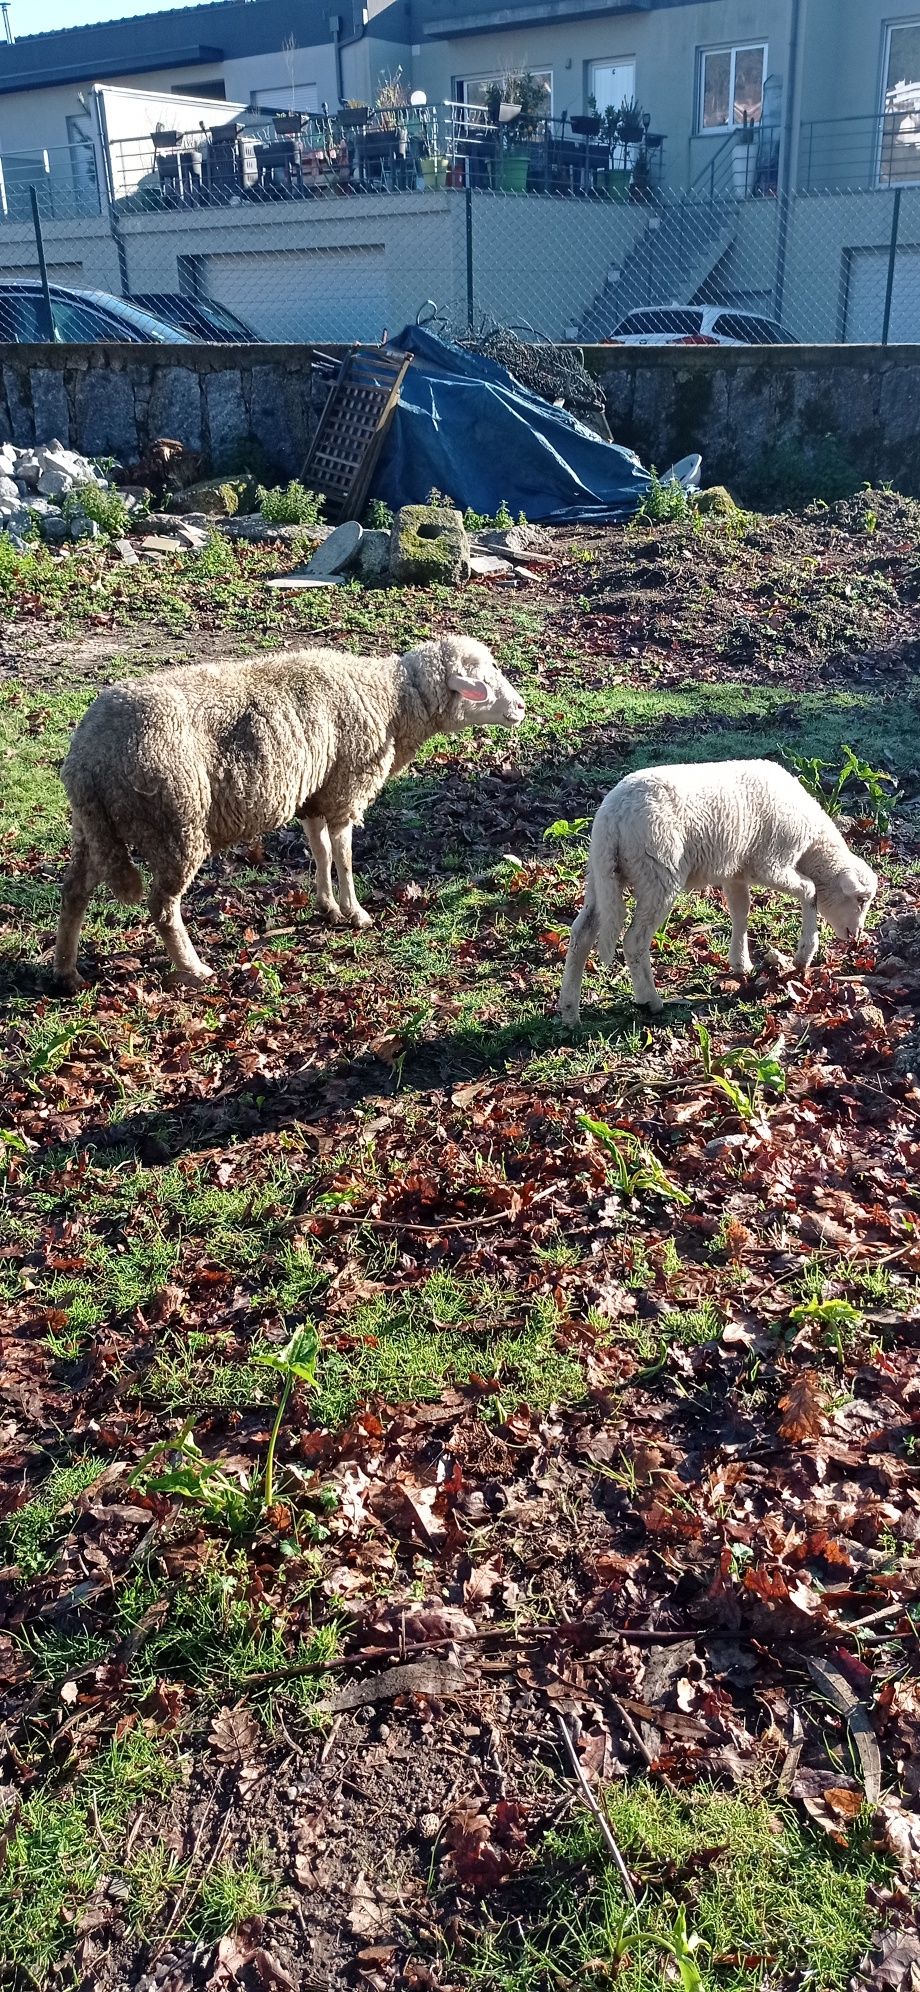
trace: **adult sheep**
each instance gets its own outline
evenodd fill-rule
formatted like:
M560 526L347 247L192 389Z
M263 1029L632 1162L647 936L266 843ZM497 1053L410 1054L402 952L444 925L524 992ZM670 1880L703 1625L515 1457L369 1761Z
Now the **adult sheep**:
M519 725L525 706L484 645L466 637L446 636L426 642L401 657L360 658L320 648L164 672L108 688L98 695L75 731L61 774L73 811L72 859L64 880L54 962L56 982L71 993L82 985L76 962L80 928L92 893L101 881L128 904L144 897L133 853L150 871L149 913L181 979L200 983L212 974L190 941L182 918L181 897L209 854L281 827L296 815L303 820L317 869L317 906L330 919L365 928L371 920L355 896L351 859L352 831L389 776L404 768L427 739L471 725ZM338 876L339 902L332 893L332 860Z
M664 1007L652 977L650 946L680 891L721 887L731 916L730 967L741 975L752 969L747 933L752 884L793 896L802 907L801 933L795 961L806 969L817 953L819 915L843 942L859 935L879 882L871 868L851 852L831 818L788 771L770 761L731 761L651 768L628 775L604 798L592 827L584 906L572 928L557 1010L567 1023L578 1022L581 984L589 952L596 941L601 960L611 964L625 921L624 888L634 894L635 910L624 940L624 954L636 1002L658 1012Z

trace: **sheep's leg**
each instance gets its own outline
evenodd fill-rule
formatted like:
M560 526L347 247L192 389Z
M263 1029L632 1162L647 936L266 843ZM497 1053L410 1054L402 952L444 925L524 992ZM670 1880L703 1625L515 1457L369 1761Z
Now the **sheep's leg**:
M557 1012L564 1022L571 1025L577 1025L580 1013L580 993L588 956L597 937L599 918L595 900L589 888L584 905L571 928L563 977L557 1004Z
M819 919L815 884L792 866L776 872L766 883L773 889L795 898L801 906L802 917L800 935L794 958L795 966L804 969L808 968L817 954L819 942Z
M162 874L153 878L148 904L151 918L162 940L168 956L181 980L192 983L209 980L213 972L197 953L185 927L181 907L181 896L198 869L197 863L190 866L182 876Z
M352 823L330 829L330 836L338 883L341 912L354 928L366 928L373 924L372 916L359 904L355 893L352 869Z
M665 922L677 896L672 890L660 887L656 896L637 902L633 918L624 938L623 951L636 1003L657 1012L663 1010L664 1004L656 988L652 973L650 952L652 939Z
M328 827L324 817L306 816L302 819L310 848L316 867L316 908L332 923L342 922L343 914L334 896L332 882L332 849Z
M64 993L74 994L86 984L77 969L77 956L80 933L87 906L101 875L91 860L88 846L79 825L75 820L71 861L63 881L53 967L54 978Z
M748 939L748 925L750 910L750 890L743 878L723 881L723 892L731 918L732 928L729 952L729 964L732 970L741 975L748 975L752 968Z

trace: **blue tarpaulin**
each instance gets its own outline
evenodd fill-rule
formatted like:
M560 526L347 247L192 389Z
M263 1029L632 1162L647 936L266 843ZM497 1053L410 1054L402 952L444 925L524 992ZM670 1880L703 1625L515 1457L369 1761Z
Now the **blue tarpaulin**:
M515 517L522 511L529 521L550 523L609 522L632 516L649 487L649 476L633 452L602 440L573 416L533 395L496 362L445 342L423 328L412 325L392 342L394 348L413 354L373 482L373 495L392 506L424 502L433 488L453 498L457 506L493 516L503 500Z

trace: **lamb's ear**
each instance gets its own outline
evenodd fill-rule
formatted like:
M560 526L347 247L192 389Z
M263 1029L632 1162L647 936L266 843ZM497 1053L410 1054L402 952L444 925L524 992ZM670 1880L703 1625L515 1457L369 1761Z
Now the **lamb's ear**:
M472 677L458 668L449 671L447 679L448 689L460 696L463 701L477 705L489 702L491 693L482 679Z

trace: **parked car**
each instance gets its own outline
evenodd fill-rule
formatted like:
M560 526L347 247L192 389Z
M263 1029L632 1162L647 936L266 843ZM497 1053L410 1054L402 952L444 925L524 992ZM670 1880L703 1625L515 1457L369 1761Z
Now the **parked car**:
M203 343L261 343L261 336L223 305L209 298L189 298L179 293L133 294L128 302L180 328Z
M128 300L102 292L49 285L56 343L110 342L153 343L193 343L189 334ZM40 283L25 281L0 281L0 343L48 343L46 307Z
M778 321L751 312L709 305L641 308L628 313L616 327L607 343L620 343L645 346L678 345L766 345L799 343Z

